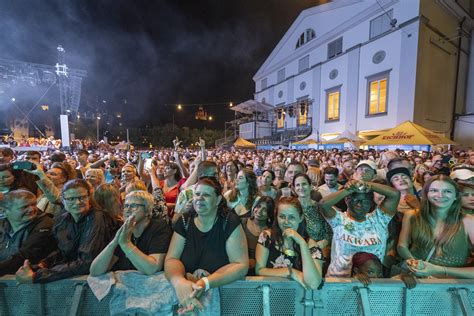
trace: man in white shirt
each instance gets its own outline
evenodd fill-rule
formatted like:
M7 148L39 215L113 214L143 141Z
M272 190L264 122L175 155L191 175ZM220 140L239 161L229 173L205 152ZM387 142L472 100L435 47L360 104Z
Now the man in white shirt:
M323 175L325 183L318 188L319 193L321 194L323 198L327 196L332 193L336 192L342 188L342 185L341 185L337 182L339 173L338 169L334 167L328 167L324 169L324 175Z

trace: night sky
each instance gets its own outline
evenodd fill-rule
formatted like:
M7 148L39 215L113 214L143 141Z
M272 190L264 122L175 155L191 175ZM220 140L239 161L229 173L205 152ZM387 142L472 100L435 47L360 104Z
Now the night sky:
M252 77L301 11L306 8L316 5L318 1L297 0L185 1L138 1L126 0L104 1L73 1L61 0L39 1L3 0L0 4L0 26L2 37L0 44L0 58L55 65L57 58L56 46L60 43L66 50L66 62L69 67L87 70L89 76L83 81L80 111L94 110L97 106L97 100L107 100L106 104L99 102L102 111L114 112L122 110L126 126L135 126L170 122L172 107L163 105L181 103L185 104L227 102L238 102L253 98L254 84ZM204 107L216 119L207 127L223 128L224 122L233 119L233 114L225 104ZM181 126L198 127L204 123L194 120L195 107L186 107L184 112L175 114L176 123Z

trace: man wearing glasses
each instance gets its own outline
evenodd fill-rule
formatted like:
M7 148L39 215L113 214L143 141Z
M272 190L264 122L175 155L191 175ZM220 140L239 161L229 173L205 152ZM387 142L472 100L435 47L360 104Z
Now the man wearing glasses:
M103 212L98 210L91 194L92 190L89 184L83 180L76 179L67 182L63 187L61 196L64 212L56 218L53 230L54 237L58 245L58 250L52 253L37 265L33 266L26 260L23 265L16 273L16 278L19 283L46 283L78 275L89 274L89 269L93 260L109 242L115 231L116 224L113 219Z
M35 264L56 249L56 243L52 233L53 221L51 217L45 214L41 214L36 205L36 196L31 192L24 190L17 190L9 192L0 203L4 209L6 218L0 220L0 276L7 274L14 274L23 264L26 259Z

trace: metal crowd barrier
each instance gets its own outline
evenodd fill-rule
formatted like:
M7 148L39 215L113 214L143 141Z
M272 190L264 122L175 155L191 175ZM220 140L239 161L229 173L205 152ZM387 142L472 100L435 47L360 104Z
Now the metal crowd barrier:
M321 291L306 291L296 282L278 278L249 277L244 281L238 281L221 288L221 315L249 315L253 316L286 315L386 315L473 315L474 305L474 280L420 280L416 288L411 290L406 289L401 281L381 279L375 281L367 289L354 279L338 279L328 278ZM99 302L87 286L86 277L63 280L43 285L17 285L13 276L0 277L0 316L34 315L108 315L109 297Z

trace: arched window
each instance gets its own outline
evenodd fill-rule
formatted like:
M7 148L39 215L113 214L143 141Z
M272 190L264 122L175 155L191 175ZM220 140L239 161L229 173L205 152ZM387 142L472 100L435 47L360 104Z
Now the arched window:
M307 29L300 35L296 44L296 48L298 48L316 37L315 31L312 29Z

